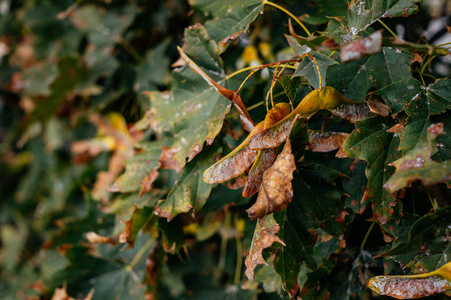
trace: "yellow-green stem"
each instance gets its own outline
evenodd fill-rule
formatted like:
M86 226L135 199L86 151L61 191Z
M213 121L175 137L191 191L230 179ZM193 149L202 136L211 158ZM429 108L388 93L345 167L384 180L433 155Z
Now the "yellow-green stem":
M397 39L398 39L398 38L394 32L380 19L378 19L378 22L385 27L390 34Z
M376 222L374 221L373 221L365 236L363 241L362 242L360 249L361 250L363 250L367 240Z
M130 272L133 268L139 261L146 252L154 242L154 238L152 236L146 243L139 251L127 267L127 268Z
M243 245L242 247L241 235L239 231L237 230L238 226L237 227L238 219L235 219L235 236L237 252L237 258L235 270L234 284L239 284L241 276L242 259Z
M292 18L301 26L308 36L312 35L302 22L289 11L281 6L277 4L270 1L264 0L263 3L274 7L284 12Z

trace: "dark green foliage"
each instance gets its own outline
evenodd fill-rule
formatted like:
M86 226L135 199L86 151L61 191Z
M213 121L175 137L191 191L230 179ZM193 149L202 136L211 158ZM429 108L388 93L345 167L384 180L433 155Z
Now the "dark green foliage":
M84 299L91 290L94 299L373 299L366 283L372 276L386 274L408 274L435 270L450 261L451 193L448 187L451 179L451 80L434 71L449 65L440 58L450 52L425 42L395 40L386 29L379 52L344 64L339 58L345 44L360 40L388 24L392 30L398 25L425 22L429 14L413 0L330 1L291 1L273 2L258 0L120 1L0 0L0 299L51 299L55 292L63 288L70 297ZM245 174L224 183L210 184L203 181L204 171L242 142L248 133L244 130L233 98L218 94L217 88L178 57L177 46L206 74L222 87L236 91L250 71L235 72L256 64L273 64L250 77L239 94L255 124L263 120L271 103L290 102L295 108L312 90L320 88L317 65L308 57L276 68L276 62L295 59L306 52L317 60L323 86L329 86L356 103L339 108L361 117L355 124L323 110L293 124L290 138L291 150L283 154L294 170L291 184L274 185L289 196L285 208L264 217L265 222L251 221L245 212L259 196L241 197ZM314 152L309 146L309 132L339 133L348 138L328 152ZM287 8L313 33L309 37L294 19L289 30L286 14L277 5ZM249 251L256 259L252 264L254 282L246 279ZM368 111L375 101L383 102L391 112ZM274 150L281 154L283 144Z

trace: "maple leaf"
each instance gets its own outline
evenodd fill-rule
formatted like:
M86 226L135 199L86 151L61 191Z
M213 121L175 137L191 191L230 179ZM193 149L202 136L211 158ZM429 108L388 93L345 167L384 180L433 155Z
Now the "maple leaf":
M280 227L279 226L274 219L272 215L266 215L266 216L258 220L256 226L254 233L250 250L248 255L245 261L246 269L245 274L249 280L254 281L254 271L257 265L261 264L268 265L263 257L262 252L265 249L269 247L275 242L285 245L283 241L276 235L279 231Z
M439 182L445 181L451 178L451 162L447 161L439 163L432 160L431 156L437 152L435 140L439 134L444 134L443 123L436 124L432 124L427 130L427 141L416 145L416 147L405 154L404 156L390 164L396 168L394 173L384 185L384 187L393 192L410 185L410 183L421 179L424 185L428 185Z

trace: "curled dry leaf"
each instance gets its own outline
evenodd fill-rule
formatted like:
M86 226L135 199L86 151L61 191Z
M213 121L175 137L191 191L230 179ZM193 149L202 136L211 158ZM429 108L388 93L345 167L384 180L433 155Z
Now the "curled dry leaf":
M353 123L375 116L375 114L371 112L370 108L367 105L363 104L343 104L331 110L332 114L350 122Z
M248 143L249 139L256 134L262 132L264 128L268 127L282 119L289 114L291 108L288 103L277 103L266 115L265 120L261 122L256 126L254 128L246 139L232 152L209 168L204 173L203 180L207 183L220 183L231 179L245 172L256 159L258 155L257 151L248 149ZM259 160L257 164L261 166L255 168L258 169L264 166L263 172L272 162L268 164L269 156L265 154L263 164L262 166Z
M332 111L345 104L352 105L356 105L356 102L349 99L340 94L336 89L327 86L320 89L314 90L307 94L297 107L288 115L283 119L267 129L251 138L249 141L249 148L255 150L259 150L267 148L275 148L284 142L287 138L292 124L296 116L298 115L302 118L309 118L317 112L321 110L328 110Z
M273 163L276 157L276 153L275 149L268 149L259 150L258 154L250 170L242 193L243 197L249 197L256 193L259 189L263 178L263 174ZM282 119L291 112L291 106L287 103L278 103L268 112L265 118L264 123L264 129L268 128Z
M257 219L274 212L283 210L293 197L293 191L291 181L293 178L293 172L296 168L294 157L289 139L288 139L281 153L277 157L273 165L264 172L263 176L263 180L256 202L247 211L251 219Z
M348 62L359 59L366 56L372 55L377 53L381 50L382 42L382 29L376 32L363 39L358 40L354 40L353 42L347 44L343 47L340 55L341 61L345 63Z
M66 286L65 285L61 288L56 288L53 295L52 296L51 300L75 300L75 299L67 294L66 290ZM93 288L83 300L91 300L94 293L94 292Z
M254 233L250 250L248 255L245 261L246 269L245 274L249 280L254 281L254 271L257 265L262 264L268 265L267 264L263 257L262 252L264 249L270 247L275 241L285 246L284 242L276 235L279 232L280 228L274 219L272 215L268 215L263 218L258 220L256 226Z
M370 279L368 285L372 290L382 295L387 295L399 299L409 299L430 296L438 293L442 293L451 290L451 263L447 263L439 269L432 272L422 274L401 276L377 276Z
M382 116L385 117L387 117L390 113L390 107L374 97L375 96L371 96L368 101L367 104L371 112Z
M264 121L262 121L254 128L246 139L236 148L230 153L226 156L217 162L206 170L203 175L203 180L207 183L217 183L224 182L233 178L241 174L247 170L254 161L257 156L257 151L248 149L248 145L249 139L255 134L262 131L264 127Z
M249 172L242 194L243 197L250 197L256 193L259 189L262 182L264 172L272 165L276 157L276 153L275 149L264 149L258 151L258 155Z
M326 132L324 133L316 131L311 131L309 134L309 143L311 144L306 146L306 149L315 152L327 152L335 150L340 148L343 143L349 135L348 133L338 132Z
M100 235L96 233L91 231L91 232L86 233L86 237L89 242L93 244L110 244L114 246L117 244L116 240L113 238L109 237L105 237Z

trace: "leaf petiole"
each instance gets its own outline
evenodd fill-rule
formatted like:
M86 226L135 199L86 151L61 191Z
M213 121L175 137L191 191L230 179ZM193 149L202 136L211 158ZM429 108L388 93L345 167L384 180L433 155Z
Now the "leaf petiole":
M270 1L264 0L263 2L264 6L266 4L274 7L284 12L296 21L304 30L308 36L312 35L302 22L289 11L281 6L277 4Z
M385 27L390 34L396 39L399 39L395 33L380 19L378 19L378 22Z

